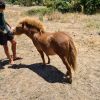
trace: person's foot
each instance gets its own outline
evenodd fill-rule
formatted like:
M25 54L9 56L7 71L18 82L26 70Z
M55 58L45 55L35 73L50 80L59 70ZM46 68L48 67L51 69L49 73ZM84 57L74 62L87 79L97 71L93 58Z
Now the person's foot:
M15 64L14 63L13 59L11 59L10 62L11 65Z

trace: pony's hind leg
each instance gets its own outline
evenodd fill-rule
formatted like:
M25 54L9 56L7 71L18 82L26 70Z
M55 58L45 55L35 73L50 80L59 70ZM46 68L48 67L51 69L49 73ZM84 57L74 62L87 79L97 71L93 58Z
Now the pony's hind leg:
M67 57L63 56L65 57L60 56L60 57L62 60L67 69L66 78L69 80L67 80L71 85L72 81L72 77L71 68L69 63L67 59Z

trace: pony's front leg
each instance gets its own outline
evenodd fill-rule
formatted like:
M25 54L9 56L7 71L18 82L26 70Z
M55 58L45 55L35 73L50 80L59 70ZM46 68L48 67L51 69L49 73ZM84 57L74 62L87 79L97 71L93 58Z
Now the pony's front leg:
M50 59L48 55L47 58L48 56L48 60L47 64L50 64Z
M38 51L40 54L44 65L46 65L44 57L44 54L42 50L38 50Z
M46 54L46 55L48 59L47 65L48 64L50 64L50 59L48 54Z

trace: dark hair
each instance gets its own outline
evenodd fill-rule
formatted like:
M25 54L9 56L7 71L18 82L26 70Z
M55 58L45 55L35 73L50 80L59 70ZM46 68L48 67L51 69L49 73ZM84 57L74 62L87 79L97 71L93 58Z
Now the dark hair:
M4 2L0 1L0 9L5 9L5 7L6 7Z

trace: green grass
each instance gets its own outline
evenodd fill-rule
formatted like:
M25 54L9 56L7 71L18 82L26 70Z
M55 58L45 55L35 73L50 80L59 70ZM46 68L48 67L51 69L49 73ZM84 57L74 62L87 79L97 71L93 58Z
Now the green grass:
M47 14L49 14L53 12L53 9L51 8L40 8L36 9L32 9L27 11L26 14L31 15L43 15L43 16Z
M1 75L0 78L0 80L3 80L4 79Z
M96 20L88 20L86 26L88 28L94 28L92 29L96 28L94 29L100 29L100 22Z

